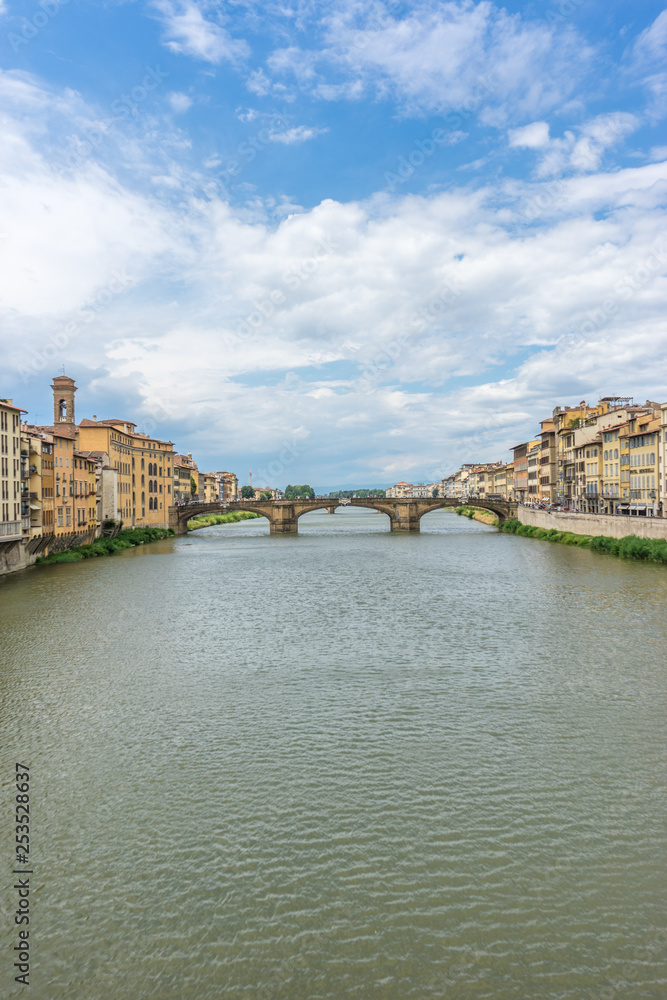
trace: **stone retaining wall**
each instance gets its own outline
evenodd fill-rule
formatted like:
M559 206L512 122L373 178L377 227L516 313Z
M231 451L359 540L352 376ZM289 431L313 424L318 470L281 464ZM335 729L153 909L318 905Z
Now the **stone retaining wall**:
M633 516L578 514L541 510L519 506L517 517L522 523L548 530L552 528L584 535L603 535L616 538L620 538L633 534L643 538L667 538L667 518Z

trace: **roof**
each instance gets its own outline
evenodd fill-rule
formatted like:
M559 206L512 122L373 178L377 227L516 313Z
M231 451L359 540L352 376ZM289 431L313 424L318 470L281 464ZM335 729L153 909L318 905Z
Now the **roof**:
M115 418L111 418L99 420L92 420L85 418L79 422L80 426L85 426L87 427L116 425L120 424L134 426L136 425L131 421Z
M9 399L0 398L0 405L17 411L23 413L27 413L27 410L17 406Z
M30 425L32 430L50 435L53 437L60 437L67 438L71 440L75 439L75 432L74 425L62 423L63 424L38 426Z
M646 433L651 433L659 430L661 426L660 418L656 417L645 421L645 422L639 425L637 430L629 434L630 437L635 436L639 436Z
M106 428L112 427L116 429L130 437L141 439L143 441L154 441L159 444L164 444L173 446L173 442L156 438L141 432L135 430L136 425L134 422L124 419L111 418L100 420L92 420L85 418L80 421L78 426L88 428L100 426ZM132 431L125 430L126 426L131 427ZM123 425L121 430L119 425Z

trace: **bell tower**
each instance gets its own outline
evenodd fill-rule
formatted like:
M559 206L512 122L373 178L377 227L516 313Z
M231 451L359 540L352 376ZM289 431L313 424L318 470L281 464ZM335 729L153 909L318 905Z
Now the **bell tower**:
M75 426L75 401L74 399L77 388L73 379L64 375L53 377L52 386L54 397L54 425L69 425L73 430Z

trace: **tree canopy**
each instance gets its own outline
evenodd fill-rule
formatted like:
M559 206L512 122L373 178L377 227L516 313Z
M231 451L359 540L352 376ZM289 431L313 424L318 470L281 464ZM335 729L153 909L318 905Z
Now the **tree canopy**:
M313 499L315 496L315 491L310 485L290 485L285 488L285 499Z
M246 485L241 488L241 497L245 499L250 499L254 498L254 490L250 485Z
M349 490L332 492L327 496L332 499L339 498L380 498L385 497L385 490L381 489L360 489L356 490Z

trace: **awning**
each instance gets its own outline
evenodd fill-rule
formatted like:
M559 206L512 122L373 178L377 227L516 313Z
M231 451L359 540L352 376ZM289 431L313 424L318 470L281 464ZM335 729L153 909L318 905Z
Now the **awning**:
M30 509L36 510L40 510L41 508L40 504L32 502L30 504Z

